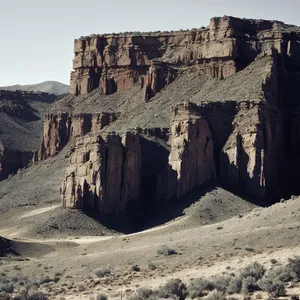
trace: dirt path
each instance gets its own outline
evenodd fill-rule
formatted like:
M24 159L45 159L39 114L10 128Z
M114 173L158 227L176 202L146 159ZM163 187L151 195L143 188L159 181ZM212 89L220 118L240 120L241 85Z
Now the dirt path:
M50 207L39 208L32 211L28 212L24 214L19 217L21 219L31 217L48 212L57 208L61 206L61 204L57 204L59 205L50 206Z

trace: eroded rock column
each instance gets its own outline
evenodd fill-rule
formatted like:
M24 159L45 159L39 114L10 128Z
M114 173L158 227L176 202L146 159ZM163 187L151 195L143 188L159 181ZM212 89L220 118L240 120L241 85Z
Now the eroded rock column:
M113 214L124 213L129 202L138 200L140 194L141 164L141 153L139 135L134 132L127 132L122 135L111 133L99 135L89 135L77 140L75 151L70 158L70 164L67 170L65 180L62 187L61 194L64 208L86 208L93 209L105 214Z
M174 107L173 106L171 120L171 132L169 141L171 148L168 166L164 173L159 177L157 195L158 200L162 199L169 200L174 198L178 198L193 190L193 189L216 179L215 163L214 158L212 136L208 125L206 121L200 114L197 105L192 103L184 103Z

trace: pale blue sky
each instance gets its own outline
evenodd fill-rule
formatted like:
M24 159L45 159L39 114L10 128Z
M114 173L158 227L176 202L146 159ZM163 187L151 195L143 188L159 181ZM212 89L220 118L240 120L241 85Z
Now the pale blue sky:
M47 80L56 80L69 84L69 74L72 68L73 48L73 40L78 37L95 33L117 32L124 31L146 31L180 29L184 29L209 25L210 17L217 16L230 15L239 17L273 19L280 20L291 24L300 25L300 0L181 0L105 0L0 0L0 85L25 84L35 83Z

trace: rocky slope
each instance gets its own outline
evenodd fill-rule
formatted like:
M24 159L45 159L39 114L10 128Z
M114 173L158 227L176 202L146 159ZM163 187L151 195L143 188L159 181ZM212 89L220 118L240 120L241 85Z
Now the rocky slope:
M14 91L18 91L37 92L41 92L60 95L61 94L65 94L69 93L69 86L65 84L55 81L46 81L41 83L26 85L18 85L6 86L0 87L1 90Z
M0 179L5 179L8 175L16 173L19 169L28 165L32 158L34 152L39 145L42 134L42 120L44 115L51 104L58 99L58 96L51 94L43 93L23 92L19 91L13 92L0 90L0 129Z

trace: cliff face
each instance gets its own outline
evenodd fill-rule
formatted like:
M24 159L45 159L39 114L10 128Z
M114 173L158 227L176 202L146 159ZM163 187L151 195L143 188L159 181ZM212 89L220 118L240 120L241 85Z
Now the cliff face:
M44 134L39 148L34 159L35 161L39 161L45 159L50 156L53 156L63 148L69 141L74 144L77 137L81 137L86 134L92 132L98 132L104 127L116 119L116 115L112 113L79 114L60 113L56 114L46 114L44 121Z
M75 151L71 157L62 189L62 199L64 207L73 208L93 208L104 214L112 214L125 213L128 207L134 209L142 207L147 204L138 202L146 201L143 196L147 193L147 187L156 188L156 196L154 191L152 204L170 200L177 199L203 184L214 181L216 177L212 138L207 122L200 116L197 105L189 103L184 103L173 108L171 120L171 133L169 137L169 143L171 147L168 162L162 157L147 163L155 165L166 165L165 170L155 175L154 182L152 177L146 175L147 180L141 183L146 174L142 175L143 151L142 141L144 138L138 133L127 132L123 135L111 134L106 134L87 136L77 141Z
M129 213L141 209L145 211L164 202L171 202L206 184L217 182L232 191L261 203L271 203L285 196L289 196L292 190L300 192L297 186L297 176L299 169L299 102L297 97L300 67L300 29L275 21L247 20L230 17L211 18L209 28L196 30L159 33L98 35L75 40L73 70L71 77L71 96L62 106L67 112L56 113L46 115L44 127L44 137L35 160L40 160L56 154L70 141L75 146L61 192L64 207L73 208L93 209L100 214L116 214Z
M189 31L169 32L156 34L148 33L140 34L136 36L132 34L119 34L92 36L75 40L74 45L74 55L73 66L74 70L71 74L70 92L74 95L86 94L99 87L100 87L104 94L109 94L132 87L135 83L145 88L145 96L147 100L154 94L172 81L183 66L197 65L203 74L207 74L212 77L225 78L237 72L253 61L258 54L272 48L277 49L279 53L287 53L291 64L299 50L298 44L294 42L296 38L281 30L283 23L275 21L243 20L231 17L211 18L209 28Z
M285 184L283 179L287 174L284 165L284 161L287 157L284 144L286 137L284 116L282 112L269 104L264 103L244 102L237 107L238 111L233 122L233 130L221 151L219 161L220 179L223 185L235 192L254 199L259 203L267 199L275 199L280 195L284 195L285 189Z
M171 114L171 122L170 126L171 130L169 140L170 148L170 153L167 166L164 172L158 177L157 196L157 201L163 200L168 201L172 199L177 199L181 197L194 189L207 183L212 182L216 179L216 174L212 136L207 123L200 114L197 105L190 103L184 103L174 107Z
M70 160L70 165L67 170L66 178L61 191L64 207L73 208L87 208L97 210L105 214L125 212L129 202L137 201L140 194L141 162L141 148L139 139L139 135L133 132L127 132L122 136L115 134L97 135L89 136L79 139L76 144L76 148Z

